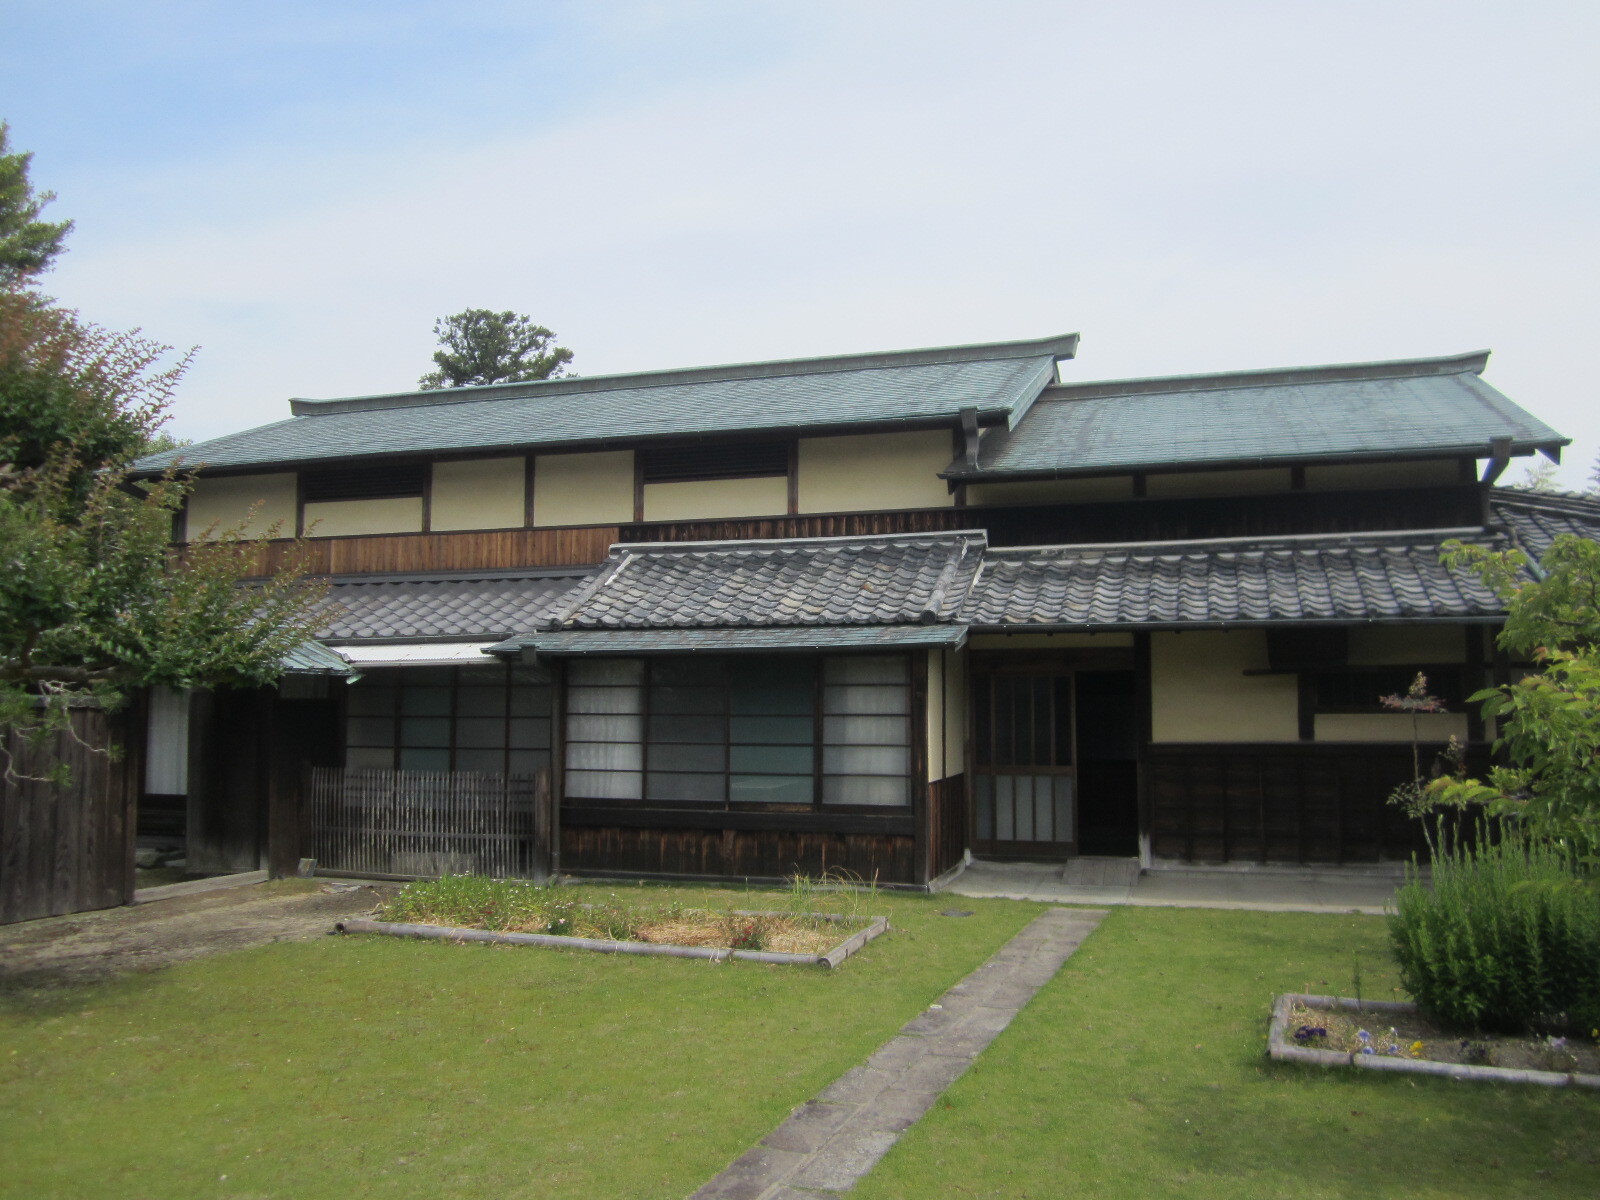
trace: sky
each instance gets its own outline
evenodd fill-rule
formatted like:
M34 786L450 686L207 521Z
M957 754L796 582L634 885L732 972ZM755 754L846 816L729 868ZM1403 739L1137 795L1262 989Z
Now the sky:
M0 0L0 109L15 148L34 151L33 184L59 194L48 215L77 225L45 289L95 322L200 351L175 400L171 432L199 440L288 416L286 400L406 390L431 366L434 320L467 307L516 310L555 330L582 375L1083 333L1064 378L1082 380L1494 352L1484 378L1572 439L1558 483L1582 488L1600 451L1600 412L1589 345L1600 322L1600 6L1590 2L1238 1L683 0L194 3Z

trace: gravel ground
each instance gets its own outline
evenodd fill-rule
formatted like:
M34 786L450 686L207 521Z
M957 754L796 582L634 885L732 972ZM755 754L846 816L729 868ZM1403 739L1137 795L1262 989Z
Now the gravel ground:
M0 927L0 996L97 982L125 972L152 971L203 956L278 941L311 939L329 934L337 920L368 914L379 900L399 885L334 883L324 880L286 879L234 889Z

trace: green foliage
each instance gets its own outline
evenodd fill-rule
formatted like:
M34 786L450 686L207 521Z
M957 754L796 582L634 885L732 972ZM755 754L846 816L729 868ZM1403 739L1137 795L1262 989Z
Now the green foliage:
M33 154L8 151L9 125L0 121L0 287L12 287L46 270L61 252L64 239L72 227L72 221L46 222L39 220L42 209L55 198L53 192L34 192L28 175Z
M1556 840L1584 863L1600 863L1600 542L1568 535L1558 537L1536 567L1519 551L1496 552L1459 543L1447 543L1446 565L1472 570L1501 596L1509 613L1498 643L1507 651L1531 659L1539 669L1508 686L1481 691L1470 699L1482 703L1484 716L1497 722L1498 743L1510 765L1494 768L1485 779L1444 778L1428 785L1429 798L1441 805L1487 804L1494 815L1516 818L1537 834Z
M547 379L560 376L574 355L571 350L554 344L556 334L525 316L508 311L498 313L485 309L469 309L434 322L434 332L442 347L432 355L437 369L421 377L418 386L425 390Z
M1496 843L1483 828L1473 845L1436 845L1431 860L1431 885L1413 870L1396 897L1396 910L1389 918L1391 942L1403 983L1425 1014L1456 1026L1506 1032L1588 1032L1600 1024L1600 889L1588 886L1573 872L1571 859L1558 848L1512 828Z
M181 687L259 686L277 679L282 656L307 641L322 623L312 610L321 590L303 586L298 568L246 588L239 583L252 572L255 544L238 530L219 530L175 557L171 545L173 521L189 485L173 475L147 483L130 483L128 467L154 438L188 358L161 366L168 349L132 333L110 333L46 303L25 288L0 288L0 563L0 725L37 739L66 728L67 709L84 701L114 707L129 688L159 684Z

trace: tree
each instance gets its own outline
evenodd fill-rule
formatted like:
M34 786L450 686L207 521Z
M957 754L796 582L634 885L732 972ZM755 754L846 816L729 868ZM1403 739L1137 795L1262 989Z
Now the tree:
M278 678L282 656L312 638L322 620L313 610L321 591L306 587L295 568L264 582L242 585L253 564L255 543L235 528L189 546L180 559L170 552L171 522L190 484L172 473L148 484L131 482L129 466L156 434L189 356L162 367L168 349L134 333L113 333L88 324L23 287L0 288L0 564L0 725L36 739L70 728L69 709L86 701L114 708L131 688L161 684L179 687L260 686Z
M1542 493L1549 493L1557 491L1557 464L1547 459L1539 459L1538 461L1525 467L1523 476L1515 485L1524 489Z
M53 192L34 193L29 178L32 153L8 152L9 125L0 121L0 286L13 286L46 270L62 251L64 239L74 224L70 221L45 222L38 219L43 207L55 198Z
M1535 663L1539 669L1512 684L1480 691L1471 700L1482 703L1484 716L1498 722L1497 748L1503 750L1509 765L1494 767L1483 780L1439 778L1427 790L1437 802L1454 805L1485 803L1491 812L1523 822L1533 834L1558 842L1581 861L1600 862L1600 542L1571 535L1558 536L1535 567L1521 551L1494 551L1457 542L1446 543L1445 564L1473 571L1502 597L1508 614L1498 645Z
M424 390L544 379L562 376L565 365L573 360L572 350L553 344L556 336L547 328L534 324L529 317L507 311L498 313L485 309L469 309L434 322L434 332L442 347L432 355L437 369L421 377L418 386Z

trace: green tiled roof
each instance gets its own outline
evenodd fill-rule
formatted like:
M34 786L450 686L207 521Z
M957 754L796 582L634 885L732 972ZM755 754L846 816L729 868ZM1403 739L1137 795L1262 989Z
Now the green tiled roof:
M280 664L287 674L349 676L356 673L345 658L335 650L318 642L312 641L303 644L280 659Z
M983 422L1013 424L1054 377L1055 360L1073 355L1077 335L1032 341L546 381L320 401L294 400L290 419L142 459L136 469L154 473L178 461L219 470L282 467L362 456L560 447L656 437L954 421L965 408L977 408Z
M1484 352L1452 358L1078 384L1048 388L1015 429L994 429L983 436L976 470L957 459L944 474L948 478L974 480L1066 476L1174 465L1243 466L1321 458L1387 457L1401 454L1487 456L1493 439L1510 438L1514 453L1564 445L1569 441L1478 378L1489 356Z

